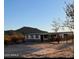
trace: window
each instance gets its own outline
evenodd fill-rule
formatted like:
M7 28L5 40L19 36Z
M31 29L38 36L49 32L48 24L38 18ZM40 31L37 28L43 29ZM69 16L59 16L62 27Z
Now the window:
M39 38L39 35L36 35L36 38Z
M34 39L33 35L30 35L32 39L33 37Z

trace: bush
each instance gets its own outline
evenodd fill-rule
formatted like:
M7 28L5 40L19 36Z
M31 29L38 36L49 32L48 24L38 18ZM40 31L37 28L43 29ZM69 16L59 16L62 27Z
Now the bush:
M6 45L10 43L11 41L11 37L8 35L4 35L4 44Z
M16 42L22 42L24 39L24 35L20 34L14 34L10 37L12 38L12 42L18 43Z
M4 35L4 44L8 44L12 42L16 43L21 42L25 41L24 40L24 35L20 33L14 33L11 35Z

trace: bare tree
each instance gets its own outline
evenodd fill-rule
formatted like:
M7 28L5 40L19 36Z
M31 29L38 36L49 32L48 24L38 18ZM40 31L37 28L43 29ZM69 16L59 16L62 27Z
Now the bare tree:
M70 31L73 31L74 27L74 23L72 22L70 22L69 18L66 18L66 22L65 20L63 24L64 29L65 27L69 28Z
M54 19L54 21L52 23L52 30L55 30L53 31L58 32L61 27L61 21L59 17L58 19ZM56 37L53 38L58 42L58 45L61 39L59 34L56 34Z
M66 4L65 8L66 20L64 23L64 26L69 28L71 30L75 29L74 28L74 3L68 3L70 4L64 3Z
M54 32L58 32L58 31L60 28L60 18L56 19L55 18L53 22L52 20L52 30L56 31Z
M71 3L67 3L69 4L65 3L66 5L65 8L66 20L64 23L64 27L68 27L70 30L71 31L73 32L74 28L74 3L73 2ZM74 37L72 40L72 44L74 40L73 41ZM73 35L74 35L74 34L73 33Z

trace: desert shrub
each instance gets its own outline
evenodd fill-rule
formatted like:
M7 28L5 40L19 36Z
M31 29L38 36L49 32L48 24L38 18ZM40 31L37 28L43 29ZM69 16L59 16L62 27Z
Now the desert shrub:
M14 32L15 33L13 33L10 35L5 34L4 37L4 44L8 44L12 42L16 43L19 42L23 42L24 40L24 35L23 34Z
M10 43L11 41L11 37L8 35L4 35L4 44L6 45Z
M23 35L19 33L14 33L16 34L11 35L12 42L18 43L16 42L22 42L24 39L24 35Z

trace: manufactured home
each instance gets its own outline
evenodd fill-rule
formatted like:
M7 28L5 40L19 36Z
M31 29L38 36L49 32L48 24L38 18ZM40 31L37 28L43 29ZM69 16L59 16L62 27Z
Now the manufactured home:
M28 40L32 39L35 40L39 40L44 41L42 40L47 40L51 39L54 40L55 36L56 38L58 34L61 38L65 39L64 38L69 35L73 35L73 32L54 32L52 33L35 33L25 34L25 40L29 39Z

